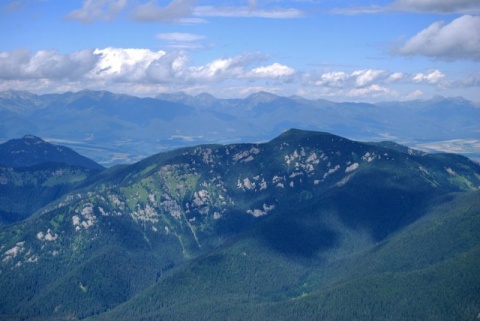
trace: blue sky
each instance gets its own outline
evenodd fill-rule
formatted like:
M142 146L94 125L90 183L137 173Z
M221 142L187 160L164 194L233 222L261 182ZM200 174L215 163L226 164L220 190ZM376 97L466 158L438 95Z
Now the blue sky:
M297 95L313 99L321 98L337 101L371 101L427 99L435 95L460 96L480 103L480 0L403 0L367 1L309 0L284 1L278 0L217 1L169 0L164 1L118 0L0 0L0 90L28 90L35 93L78 91L83 89L104 90L141 96L154 96L160 93L183 91L193 95L206 92L222 98L244 97L256 91L267 91L284 96Z

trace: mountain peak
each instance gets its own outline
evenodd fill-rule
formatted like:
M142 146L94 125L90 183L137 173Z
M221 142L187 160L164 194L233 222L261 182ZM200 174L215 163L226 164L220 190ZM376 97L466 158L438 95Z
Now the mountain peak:
M9 90L1 92L0 93L0 98L7 99L31 99L37 96L37 95L34 94L27 91L15 90Z
M77 153L69 148L63 146L53 145L34 135L28 134L19 139L12 139L0 145L0 166L19 167L25 167L37 165L45 163L60 163L92 169L103 169L103 167L97 163Z
M247 99L248 100L257 103L267 103L272 101L278 98L278 96L269 92L261 91L260 92L254 93L248 96Z
M432 104L439 103L447 102L451 103L460 104L470 105L473 103L472 102L464 98L459 96L455 97L446 97L439 95L435 95L429 100L427 101L430 103L434 103Z
M32 143L30 142L39 143L47 143L44 140L34 135L28 134L24 136L23 136L21 140L25 142Z
M196 94L195 99L204 101L208 101L209 102L217 100L218 99L214 96L208 93L201 93L197 95Z
M182 91L178 91L180 92L168 93L162 93L156 96L157 99L159 99L174 102L180 102L190 98L192 97L186 93Z
M339 137L330 133L315 131L302 130L300 129L292 128L285 131L276 138L272 140L288 141L293 140L299 140L311 137Z

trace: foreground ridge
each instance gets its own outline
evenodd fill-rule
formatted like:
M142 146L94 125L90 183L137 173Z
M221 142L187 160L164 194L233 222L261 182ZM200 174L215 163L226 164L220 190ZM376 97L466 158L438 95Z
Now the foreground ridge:
M59 198L41 208L28 219L0 230L0 287L11 289L11 295L0 298L0 314L53 320L59 318L111 320L256 319L260 320L301 318L330 320L361 319L384 320L398 315L399 319L434 320L467 319L479 313L479 282L473 267L478 263L480 215L479 197L480 166L465 157L451 154L430 154L387 143L361 143L328 133L291 129L267 143L194 146L154 155L132 165L114 167L93 175ZM430 278L435 278L431 292L421 290ZM451 311L443 311L445 302L451 302ZM421 302L429 302L429 309L420 309ZM449 277L459 282L450 288ZM397 305L386 304L395 298ZM460 295L464 288L469 295Z

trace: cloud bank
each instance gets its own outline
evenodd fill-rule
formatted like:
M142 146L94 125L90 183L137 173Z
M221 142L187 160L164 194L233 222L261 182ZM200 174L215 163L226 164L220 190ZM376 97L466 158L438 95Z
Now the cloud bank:
M168 23L187 22L187 18L191 16L193 12L195 6L196 0L175 0L171 1L168 5L162 7L157 4L157 1L152 0L135 8L132 14L133 19L137 21L150 21Z
M435 58L447 60L455 60L460 59L480 61L480 16L476 16L464 15L447 24L443 22L437 22L432 24L407 41L397 49L397 53L410 56L417 55L422 55Z
M465 14L467 13L476 14L480 13L480 2L476 0L408 0L396 0L387 7L388 9L393 10L397 10L414 12L431 13L461 13Z
M270 7L267 2L261 7L256 0L245 1L245 5L232 6L224 5L197 5L197 0L172 0L165 4L160 5L158 0L151 0L145 3L136 3L132 1L127 10L127 0L84 0L82 8L77 9L66 15L67 19L75 20L85 23L91 23L98 20L111 21L124 9L128 11L132 20L139 22L154 22L168 24L188 24L205 23L207 18L219 17L226 18L255 18L278 19L290 19L303 17L306 14L301 10L295 8L285 7Z
M470 14L475 15L480 14L480 2L476 0L396 0L383 5L358 6L356 7L345 7L335 8L330 12L342 14L372 14L398 12L417 13L456 14Z
M208 92L220 97L231 96L263 90L288 95L298 94L313 97L348 97L368 99L373 98L399 98L423 93L419 87L442 88L456 88L478 86L480 74L464 77L460 80L450 79L447 74L437 69L409 73L379 69L335 70L326 72L316 71L301 71L278 61L271 61L271 57L255 52L247 52L239 55L214 59L201 65L193 65L187 51L153 51L148 49L130 48L108 48L99 49L88 49L65 54L52 50L35 52L20 50L0 53L0 90L17 89L34 91L38 93L72 91L87 89L105 90L149 96L153 96L161 92L173 92L181 90L194 94ZM200 36L192 34L162 34L165 39L195 40ZM410 86L407 92L400 87Z
M108 21L113 20L122 9L126 6L128 0L84 0L82 8L74 11L66 15L66 19L77 20L84 23L90 23L96 20L101 20Z

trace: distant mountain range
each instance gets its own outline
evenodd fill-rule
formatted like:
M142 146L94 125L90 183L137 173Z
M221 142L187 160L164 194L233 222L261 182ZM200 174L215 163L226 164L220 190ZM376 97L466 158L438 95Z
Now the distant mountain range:
M314 320L475 320L480 312L480 165L463 156L451 154L430 154L391 142L363 143L327 133L292 129L265 143L213 144L186 147L152 155L132 165L120 165L105 169L90 169L55 162L47 157L46 163L20 168L3 167L0 177L0 187L5 189L28 185L32 195L40 195L47 187L63 185L64 189L47 204L30 204L30 213L0 228L0 288L5 295L0 296L0 320ZM47 142L20 147L47 151L52 147ZM24 196L26 205L35 200ZM267 100L273 96L265 95L256 97ZM21 153L9 153L11 159Z
M217 143L266 142L290 128L331 132L352 139L367 141L393 140L399 143L427 151L445 151L459 153L474 159L480 159L480 130L478 124L480 109L478 105L464 99L436 97L428 101L388 102L374 104L360 103L337 103L324 100L308 100L297 96L283 97L260 91L244 99L219 99L207 94L191 96L184 93L162 94L155 98L143 98L100 91L85 91L73 93L37 95L26 92L10 91L0 93L0 139L5 141L28 134L33 134L53 143L58 143L78 150L90 158L105 166L123 163L132 163L152 154L181 147Z

